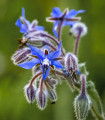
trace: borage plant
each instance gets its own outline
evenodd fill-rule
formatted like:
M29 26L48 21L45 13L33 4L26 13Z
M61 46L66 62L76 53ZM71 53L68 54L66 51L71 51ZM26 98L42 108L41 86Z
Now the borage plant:
M93 116L97 118L99 120L105 120L105 119L102 106L99 95L98 94L92 81L88 81L86 80L88 73L86 70L85 63L78 63L78 59L77 57L78 53L78 49L80 38L86 34L87 32L87 28L85 24L81 22L80 21L81 17L75 17L80 13L86 12L84 10L80 10L78 11L65 9L63 14L59 8L55 7L54 9L53 7L53 11L50 18L49 16L46 20L54 23L53 30L55 37L49 34L47 33L49 32L44 31L44 27L36 25L39 23L35 19L32 23L27 20L25 16L25 11L23 7L22 12L22 16L17 20L16 25L20 28L20 32L23 33L23 36L20 40L19 38L20 46L19 48L12 57L13 62L14 64L26 69L32 69L33 76L29 83L24 88L26 98L29 103L32 103L36 101L38 106L41 110L45 109L47 102L48 97L52 102L56 102L57 98L56 91L56 86L63 81L67 81L68 85L69 84L72 91L78 91L79 93L74 100L74 107L76 116L78 120L82 120L85 119L89 110L92 112ZM76 40L74 48L74 53L69 52L67 54L62 46L61 33L62 28L67 25L71 27L70 31L75 38Z

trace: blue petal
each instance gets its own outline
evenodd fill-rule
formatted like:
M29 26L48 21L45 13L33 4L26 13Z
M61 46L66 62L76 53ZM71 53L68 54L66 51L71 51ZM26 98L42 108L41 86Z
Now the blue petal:
M25 25L23 23L20 30L21 33L26 33L27 31L27 29Z
M49 66L45 73L44 75L44 70L43 66L41 66L42 68L43 76L43 80L45 80L48 76L50 72L50 68Z
M29 22L26 18L22 17L22 22L23 20L24 26L25 26L27 31L29 30L31 25L30 20Z
M57 49L58 51L60 49L61 51L61 40Z
M63 26L64 26L68 25L73 26L73 24L74 24L78 21L64 21L62 25Z
M35 29L38 30L43 30L46 29L42 26L36 26Z
M43 60L45 57L45 56L44 52L39 49L40 48L30 46L31 50L31 54L34 55L36 55L39 59Z
M40 60L36 58L35 58L30 61L28 61L18 65L19 66L26 69L30 69L37 64L40 63Z
M22 11L22 17L26 18L25 17L25 10L23 6Z
M20 20L21 19L18 19L15 24L16 25L21 28L22 24Z
M57 7L54 7L53 10L52 14L51 12L52 17L60 17L62 14L61 10Z
M50 46L46 45L45 44L42 48L44 52L44 49L47 49L49 53L51 50Z
M60 61L55 60L51 62L51 65L53 65L57 67L58 68L64 69L63 68L62 64L59 62Z
M67 18L72 18L76 16L77 14L85 12L85 10L81 10L77 11L73 9L69 11L69 13L64 17Z
M78 13L82 13L87 11L86 10L79 10Z
M19 27L20 27L20 32L22 33L26 33L27 31L26 26L25 25L21 23L20 19L18 19L15 24Z
M50 60L52 60L58 58L61 54L61 40L60 43L58 47L57 51L52 52L48 54L47 58Z
M57 30L57 27L59 23L59 21L55 21L54 24L53 28L53 32L56 37L58 37L58 34L56 30Z

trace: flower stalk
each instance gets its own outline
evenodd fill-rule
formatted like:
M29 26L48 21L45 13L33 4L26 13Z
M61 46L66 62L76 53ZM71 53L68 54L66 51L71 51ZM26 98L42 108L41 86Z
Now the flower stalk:
M79 44L79 42L82 30L80 28L77 36L76 39L75 47L74 54L77 56Z
M41 75L42 75L42 72L40 72L36 74L32 79L30 83L30 85L31 87L35 79Z

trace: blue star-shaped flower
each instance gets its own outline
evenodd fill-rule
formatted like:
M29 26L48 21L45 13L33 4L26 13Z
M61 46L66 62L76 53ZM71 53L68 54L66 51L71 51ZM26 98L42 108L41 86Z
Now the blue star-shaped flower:
M37 22L35 19L31 24L25 17L25 10L26 9L22 8L22 17L21 18L17 20L15 24L19 27L20 27L20 32L23 33L27 33L31 31L42 30L44 30L44 27L40 26L37 26ZM21 23L21 21L22 21L22 22ZM23 24L22 25L22 23L23 23Z
M65 26L68 25L72 26L74 23L74 22L79 20L81 18L75 18L75 17L77 14L85 12L85 10L81 10L77 11L73 9L69 11L68 10L67 8L64 12L63 14L60 9L58 7L54 7L53 10L53 12L51 14L52 17L47 18L48 21L53 22L54 22L53 31L54 35L57 37L58 37L57 30L59 25L61 24L61 26Z
M45 52L41 51L39 48L30 46L32 57L35 57L31 60L18 65L19 66L26 69L30 69L36 65L38 64L42 64L41 65L43 76L43 80L45 80L49 74L50 72L50 66L55 66L55 67L63 69L63 68L62 64L58 61L58 58L61 54L61 41L58 47L57 51L52 52L48 53L48 52L45 48Z

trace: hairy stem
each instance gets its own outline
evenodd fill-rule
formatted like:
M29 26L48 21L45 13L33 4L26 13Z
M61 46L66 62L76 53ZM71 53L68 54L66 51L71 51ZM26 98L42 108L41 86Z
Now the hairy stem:
M86 93L86 82L84 76L82 78L82 86L81 84L82 88L80 89L82 89L81 94L84 96Z
M59 25L58 23L58 30L57 28L58 36L58 41L60 41L61 33L61 29L63 21L60 21Z
M62 72L58 70L54 70L55 73L59 75L61 75L61 76L66 78L66 77L65 73Z
M59 43L56 38L50 35L45 33L41 33L41 35L44 37L46 37L52 40L58 45L59 45Z
M79 43L80 38L82 30L80 28L77 36L76 39L75 47L74 54L77 56L78 49Z
M105 117L104 116L100 116L96 111L93 105L91 104L90 103L90 107L93 114L97 119L98 120L105 120Z
M30 85L31 87L34 81L38 76L42 75L42 72L37 73L34 77L33 77L31 81Z

